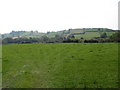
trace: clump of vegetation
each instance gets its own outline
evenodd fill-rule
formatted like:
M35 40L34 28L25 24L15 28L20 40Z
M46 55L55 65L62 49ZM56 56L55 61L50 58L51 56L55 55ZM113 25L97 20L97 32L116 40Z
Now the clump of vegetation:
M116 42L120 42L120 31L118 31L118 32L113 34L110 38L112 41Z

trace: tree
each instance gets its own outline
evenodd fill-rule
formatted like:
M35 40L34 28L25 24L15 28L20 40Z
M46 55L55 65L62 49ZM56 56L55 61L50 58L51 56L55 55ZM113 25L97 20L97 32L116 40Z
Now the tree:
M80 38L80 42L84 43L82 42L84 42L84 38L82 37Z
M55 35L56 42L62 42L64 38L62 35Z
M42 36L42 38L41 36L42 42L46 42L44 43L49 42L49 38L46 36Z
M70 35L66 38L71 39L75 39L75 36L74 35Z
M113 34L112 35L111 37L110 35L110 40L111 40L115 42L120 42L120 31L118 32L117 32Z
M6 38L2 40L2 42L3 44L14 43L14 40L11 38Z
M48 34L50 34L49 30L47 33Z
M102 38L107 38L107 34L105 33L103 33L99 36Z

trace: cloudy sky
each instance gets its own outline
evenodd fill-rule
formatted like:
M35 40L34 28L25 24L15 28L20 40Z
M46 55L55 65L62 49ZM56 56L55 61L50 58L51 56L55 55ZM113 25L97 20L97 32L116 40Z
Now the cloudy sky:
M71 28L106 28L117 29L118 27L118 1L120 1L120 0L0 0L0 33L7 33L12 31L13 30L27 30L25 31L37 30L40 32L54 31L63 30Z

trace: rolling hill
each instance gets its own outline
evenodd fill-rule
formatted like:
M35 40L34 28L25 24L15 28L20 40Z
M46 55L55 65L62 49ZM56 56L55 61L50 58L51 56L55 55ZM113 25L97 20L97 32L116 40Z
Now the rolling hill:
M116 30L115 30L104 28L77 28L75 29L61 30L62 31L53 32L41 33L37 31L13 31L9 33L5 34L3 34L1 35L3 39L6 38L14 38L12 39L17 38L31 38L29 37L36 38L41 38L43 36L47 36L49 38L53 38L57 35L64 37L68 37L70 35L74 35L76 39L80 39L81 37L85 39L91 39L97 37L101 37L99 36L103 33L106 33L108 38L110 36L114 33L118 31Z

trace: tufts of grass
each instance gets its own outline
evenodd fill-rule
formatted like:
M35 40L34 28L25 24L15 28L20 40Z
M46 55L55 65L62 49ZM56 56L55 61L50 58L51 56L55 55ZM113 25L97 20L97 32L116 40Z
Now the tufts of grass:
M117 88L118 86L118 76L117 78L118 72L118 61L117 63L118 57L118 48L116 43L58 43L54 44L50 43L52 44L19 44L7 45L3 45L3 58L2 56L3 62L2 61L3 67L3 87L6 88L6 87L13 88Z

